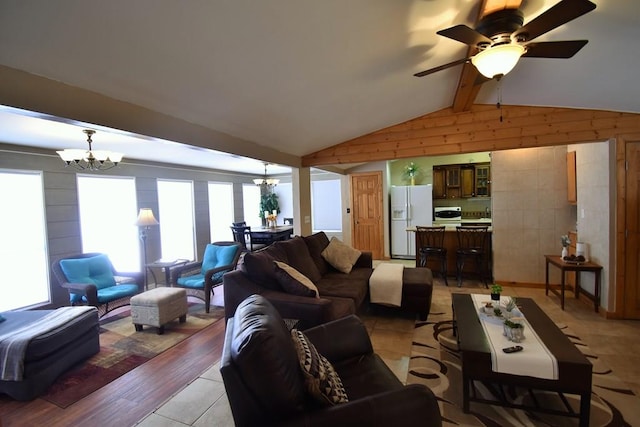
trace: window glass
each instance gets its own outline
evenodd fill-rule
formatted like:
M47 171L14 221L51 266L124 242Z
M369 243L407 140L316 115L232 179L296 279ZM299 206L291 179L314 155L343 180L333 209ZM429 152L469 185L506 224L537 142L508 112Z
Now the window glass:
M311 183L312 189L311 199L312 211L312 223L314 232L319 231L342 231L341 202L341 197L340 180L318 180Z
M243 189L243 206L244 220L247 225L254 227L262 227L262 220L259 215L260 207L260 187L254 184L243 184L242 191Z
M137 209L135 181L134 177L113 177L86 175L77 174L77 181L82 247L83 252L102 252L108 255L116 270L124 272L140 271L140 247L138 229L135 225L137 214Z
M278 196L278 202L280 210L277 220L278 225L284 224L284 218L293 218L293 208L292 187L292 183L280 183L275 187L274 191Z
M208 185L209 211L210 232L211 242L220 241L229 241L233 240L233 236L230 227L234 219L233 183L209 182Z
M42 178L41 172L0 170L0 198L2 205L0 213L0 269L3 273L2 282L2 298L0 298L0 312L17 309L50 302L50 294L46 227Z
M167 260L182 259L195 260L195 232L193 186L193 181L161 180L157 180L159 211L159 217L161 240L162 258Z

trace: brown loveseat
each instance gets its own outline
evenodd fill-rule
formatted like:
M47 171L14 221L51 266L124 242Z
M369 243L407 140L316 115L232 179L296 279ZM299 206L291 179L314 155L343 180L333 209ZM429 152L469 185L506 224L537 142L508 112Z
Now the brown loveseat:
M312 343L301 352L297 344L300 340L300 332L290 333L279 314L267 300L258 295L252 295L239 305L235 316L228 321L220 368L235 423L238 427L251 426L407 426L442 427L442 421L437 399L430 389L420 384L404 385L373 350L366 328L359 318L352 315L304 331L302 339Z
M298 328L307 328L356 313L361 306L367 301L369 276L373 273L371 252L362 252L348 274L339 271L326 261L321 254L331 242L323 231L312 235L303 237L297 236L290 240L277 242L262 250L245 254L244 258L237 270L224 275L223 282L226 319L233 317L237 306L250 295L257 294L261 295L272 303L280 313L283 318L299 320ZM278 279L274 261L282 262L294 268L312 281L318 289L319 297L305 296L306 292L285 291Z

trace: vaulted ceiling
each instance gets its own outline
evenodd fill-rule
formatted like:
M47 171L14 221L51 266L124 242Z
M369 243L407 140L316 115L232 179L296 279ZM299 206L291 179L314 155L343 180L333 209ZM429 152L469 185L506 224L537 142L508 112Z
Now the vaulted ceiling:
M582 137L601 136L598 118L613 120L613 126L638 120L640 88L635 78L640 65L640 7L628 0L593 0L597 9L540 37L540 41L586 39L590 42L572 59L522 58L514 70L500 81L476 85L477 71L468 63L417 79L413 73L466 57L471 52L464 44L436 35L436 31L461 23L473 27L482 14L510 3L520 3L527 22L555 4L556 0L334 0L315 1L275 0L257 2L252 0L175 2L171 0L112 0L108 2L60 0L52 2L10 1L0 2L0 104L39 113L39 118L52 118L79 127L94 125L141 137L148 156L153 153L157 138L200 148L223 151L289 166L342 165L391 157L503 148L502 143L490 144L491 136L478 137L480 131L509 133L510 143L519 144L565 137L562 125L555 121L559 116L565 124L571 109L583 110L577 118ZM464 142L447 141L435 150L432 143L458 128L456 139L465 139L465 123L471 119L477 126ZM34 143L47 138L28 127L15 130ZM550 126L542 135L531 137L531 126ZM350 146L349 159L327 156ZM500 89L503 106L503 122L495 105ZM0 129L0 141L14 143ZM383 149L391 143L407 150ZM604 116L602 111L625 113ZM413 127L422 133L405 133ZM524 120L526 129L515 130ZM543 110L538 107L561 107Z

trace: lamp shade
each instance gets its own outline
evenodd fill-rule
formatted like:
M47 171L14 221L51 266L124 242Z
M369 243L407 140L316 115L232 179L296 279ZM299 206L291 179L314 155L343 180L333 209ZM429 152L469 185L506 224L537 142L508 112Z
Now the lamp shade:
M513 69L517 63L521 55L525 53L525 48L518 44L504 44L485 49L471 58L471 62L478 70L482 74L489 79L499 76L505 75Z
M152 209L148 208L140 208L138 216L135 225L139 227L147 227L157 225L159 224L153 213Z

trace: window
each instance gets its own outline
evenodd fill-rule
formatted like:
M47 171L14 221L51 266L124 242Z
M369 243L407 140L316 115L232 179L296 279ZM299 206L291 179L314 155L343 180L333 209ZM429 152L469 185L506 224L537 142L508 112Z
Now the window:
M312 190L311 198L312 206L312 223L314 231L342 231L341 202L341 195L340 180L317 180L311 182Z
M243 205L244 219L247 225L254 227L262 227L262 220L259 215L260 209L260 187L254 184L243 184L242 191L243 189Z
M42 172L0 170L0 198L4 206L0 210L0 268L3 273L3 291L0 300L0 312L46 303L50 302L46 225L42 178ZM19 290L10 288L19 285Z
M233 240L233 236L230 227L234 220L233 183L208 182L209 213L210 231L211 242L218 241Z
M193 185L193 181L157 180L159 211L159 217L161 240L162 258L167 260L182 259L195 260L195 231Z
M275 191L278 196L278 200L280 209L280 213L278 215L278 224L284 224L284 218L293 218L293 208L292 187L292 183L280 183L275 187Z
M141 267L140 256L140 245L138 229L135 225L137 214L135 179L131 177L99 177L78 174L77 178L78 196L82 246L83 252L102 252L108 255L116 270L129 272L140 271Z

